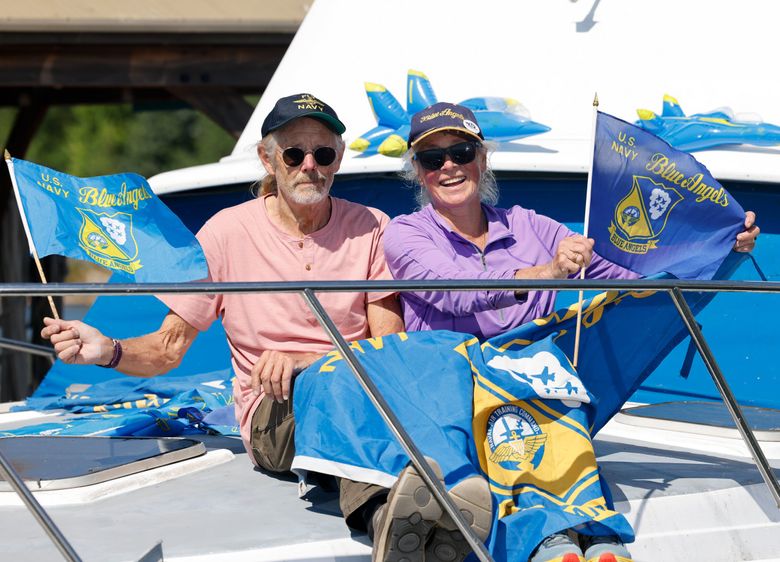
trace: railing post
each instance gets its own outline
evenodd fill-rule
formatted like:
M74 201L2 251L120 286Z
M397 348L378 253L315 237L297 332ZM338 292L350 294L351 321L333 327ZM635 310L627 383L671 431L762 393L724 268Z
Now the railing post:
M761 475L774 499L780 509L780 486L774 476L771 468L756 438L748 424L709 347L703 336L691 310L678 287L673 287L669 293L695 344L722 398L753 458Z
M56 351L51 347L19 341L2 337L0 337L0 349L7 349L15 351L24 352L34 355L46 357L53 363L56 359Z
M17 493L33 515L46 532L65 559L71 562L81 562L81 558L77 554L73 548L30 491L0 450L0 474L11 486Z
M478 557L483 562L494 562L484 545L467 523L424 457L402 425L373 382L313 292L309 289L304 289L302 294L320 323L352 371L385 422L399 442L431 492L442 507L453 520Z

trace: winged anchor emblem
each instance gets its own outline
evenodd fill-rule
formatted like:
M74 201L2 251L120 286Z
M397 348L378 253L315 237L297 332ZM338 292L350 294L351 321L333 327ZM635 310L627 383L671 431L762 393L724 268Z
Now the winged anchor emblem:
M488 460L510 470L523 470L530 467L536 468L541 462L547 437L533 417L528 411L513 404L508 404L500 407L493 411L488 419L487 438L491 453Z
M546 434L523 437L519 436L518 438L507 441L499 445L492 453L489 460L496 463L508 462L515 462L519 464L531 460L542 445L544 445L547 439Z

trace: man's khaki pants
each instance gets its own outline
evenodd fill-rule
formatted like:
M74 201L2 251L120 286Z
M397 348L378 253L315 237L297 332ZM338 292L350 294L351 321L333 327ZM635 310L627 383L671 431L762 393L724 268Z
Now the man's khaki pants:
M281 404L268 397L263 398L253 416L251 443L255 459L260 467L271 472L289 472L295 452L294 447L294 430L295 426L292 408L292 388L290 398ZM345 478L339 478L339 504L348 526L366 532L364 518L358 511L362 506L374 498L387 495L388 489L376 485L353 481Z

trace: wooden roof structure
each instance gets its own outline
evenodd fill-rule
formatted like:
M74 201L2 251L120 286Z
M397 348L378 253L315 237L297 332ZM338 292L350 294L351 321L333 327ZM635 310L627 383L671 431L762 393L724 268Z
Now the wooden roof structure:
M4 67L0 77L0 106L17 106L22 114L57 104L143 102L153 100L181 100L202 111L237 138L253 109L242 99L242 95L262 93L308 8L308 3L277 0L235 0L218 4L201 0L136 1L108 0L97 2L86 0L38 0L32 3L18 2L4 6L0 18L0 56ZM30 139L11 137L8 143L16 155Z
M37 0L33 2L4 2L0 16L0 31L27 32L106 32L110 33L131 32L196 32L215 33L219 32L236 33L240 32L265 33L295 33L312 2L300 0L232 0L218 3L204 0L133 0L100 0Z

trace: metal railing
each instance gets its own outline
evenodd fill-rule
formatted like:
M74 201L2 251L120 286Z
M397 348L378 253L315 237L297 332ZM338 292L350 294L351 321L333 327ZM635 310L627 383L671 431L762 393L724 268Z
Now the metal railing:
M18 341L2 337L0 337L0 349L6 349L14 351L19 351L39 356L47 357L53 362L56 360L56 353L52 347L50 347Z
M616 290L649 290L666 292L676 307L723 400L776 504L780 509L780 487L763 452L722 373L683 295L683 291L706 292L735 292L780 293L780 282L657 280L564 280L380 281L261 282L150 284L33 284L29 283L0 285L0 297L49 295L60 296L79 294L96 295L152 295L176 293L194 294L199 293L297 293L301 294L396 438L445 512L452 518L480 560L488 562L493 560L484 545L467 523L424 457L391 409L315 295L319 292L381 292L406 291L497 290L582 290L593 291ZM45 513L38 520L67 559L79 560L67 542ZM34 512L43 510L26 487L16 491L25 498ZM29 353L36 352L28 343L15 348Z

